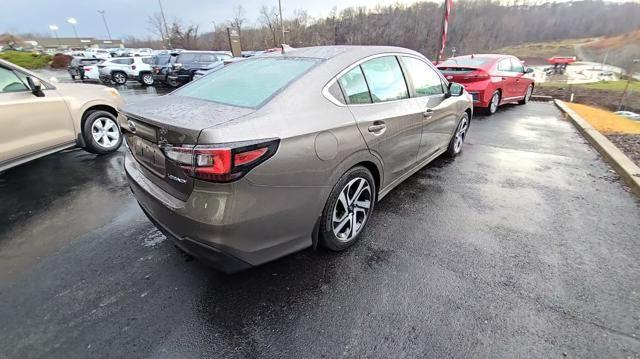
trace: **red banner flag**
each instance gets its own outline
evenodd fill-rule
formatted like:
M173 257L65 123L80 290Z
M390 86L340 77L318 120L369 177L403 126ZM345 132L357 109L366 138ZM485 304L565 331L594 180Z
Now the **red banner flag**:
M441 42L441 46L440 50L438 54L436 63L439 63L444 56L444 52L446 44L448 31L448 25L451 9L453 5L453 0L445 0L443 20L442 35Z

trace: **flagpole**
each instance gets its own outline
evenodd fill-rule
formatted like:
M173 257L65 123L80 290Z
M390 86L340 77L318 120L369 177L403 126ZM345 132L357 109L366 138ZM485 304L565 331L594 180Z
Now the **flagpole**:
M441 45L436 57L436 64L439 64L443 57L446 44L448 28L448 23L450 12L452 6L453 0L444 0L443 12L442 27Z

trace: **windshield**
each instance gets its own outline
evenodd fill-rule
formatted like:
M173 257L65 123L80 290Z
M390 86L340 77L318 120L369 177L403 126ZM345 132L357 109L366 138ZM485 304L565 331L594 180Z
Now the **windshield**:
M488 58L475 57L471 58L472 57L462 57L460 58L455 58L449 59L438 65L438 67L442 68L451 67L466 67L475 68L482 67L493 60Z
M317 64L321 60L306 58L257 58L241 61L227 66L175 92L176 95L191 97L239 107L258 107L291 82Z

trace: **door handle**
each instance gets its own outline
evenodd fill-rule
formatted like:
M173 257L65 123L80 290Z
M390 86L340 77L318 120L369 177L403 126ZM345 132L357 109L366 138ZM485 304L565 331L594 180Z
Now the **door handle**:
M386 124L382 121L375 121L372 125L368 127L368 131L376 135L379 135L383 133L386 129Z
M428 108L430 109L426 109L423 113L423 115L425 119L429 119L432 118L434 111L435 110Z
M502 81L506 81L506 77L502 77Z

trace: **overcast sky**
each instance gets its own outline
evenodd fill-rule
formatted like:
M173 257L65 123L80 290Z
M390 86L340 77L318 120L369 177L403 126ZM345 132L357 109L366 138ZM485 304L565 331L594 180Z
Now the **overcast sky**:
M48 31L49 25L58 25L60 37L74 37L72 27L66 21L70 16L77 19L77 29L80 36L106 38L106 31L97 10L105 10L108 24L114 38L121 38L127 35L133 35L137 37L146 37L151 35L147 21L148 16L158 11L158 0L0 0L0 32L52 34ZM213 26L212 22L221 23L232 18L234 7L242 3L248 24L256 24L258 16L258 10L261 5L277 6L277 0L161 0L168 20L176 16L185 23L199 24L201 33L209 31ZM350 6L365 5L371 8L377 4L412 3L419 0L282 0L284 14L285 18L291 15L295 9L305 9L313 18L327 15L333 7L337 6L339 10Z

